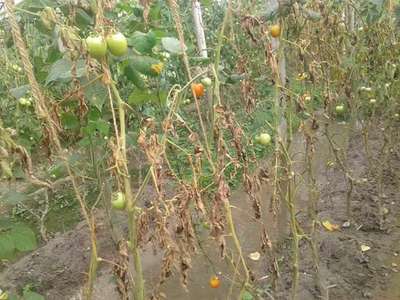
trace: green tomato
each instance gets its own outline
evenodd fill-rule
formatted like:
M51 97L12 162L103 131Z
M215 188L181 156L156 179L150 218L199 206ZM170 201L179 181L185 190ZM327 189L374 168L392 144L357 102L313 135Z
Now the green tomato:
M125 208L126 204L126 200L125 196L122 192L118 192L113 194L113 199L111 203L113 208L117 210L122 210Z
M86 45L88 53L94 58L99 59L103 58L106 54L107 50L107 45L102 36L91 36L86 39Z
M209 223L207 222L202 222L201 224L204 229L209 230L211 227Z
M132 245L131 241L128 240L127 243L128 248L131 249L132 249Z
M335 108L336 113L340 114L344 112L344 105L337 105Z
M211 86L212 84L212 80L208 77L206 77L202 79L201 82L204 86Z
M270 144L271 142L271 136L267 133L263 133L259 135L257 139L256 137L256 141L262 145L266 146Z
M14 71L21 72L22 70L23 69L19 66L15 64L12 64L12 67Z
M23 97L20 97L18 101L20 105L26 107L30 107L32 104L32 98L27 99Z
M128 49L128 45L126 37L122 34L122 33L118 32L117 33L111 34L107 36L106 41L110 52L115 56L122 56L126 54Z
M376 104L376 99L371 99L370 98L369 103L372 105Z

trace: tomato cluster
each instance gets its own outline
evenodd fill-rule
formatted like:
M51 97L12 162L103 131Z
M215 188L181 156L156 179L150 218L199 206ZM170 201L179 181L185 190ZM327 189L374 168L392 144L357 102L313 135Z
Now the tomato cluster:
M108 49L112 55L117 56L122 56L126 54L128 49L128 43L126 38L121 32L117 32L108 35L105 40L102 36L89 36L86 40L86 45L88 53L94 58L99 59L103 58L106 54Z

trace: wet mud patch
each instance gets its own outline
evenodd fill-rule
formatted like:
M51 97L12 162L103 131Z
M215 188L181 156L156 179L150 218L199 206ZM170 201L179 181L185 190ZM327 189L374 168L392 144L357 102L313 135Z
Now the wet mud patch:
M319 252L319 274L323 289L319 289L315 275L315 263L309 243L303 239L300 243L300 268L299 285L296 299L302 300L317 299L357 299L394 300L399 299L398 279L400 242L399 218L400 214L400 205L398 197L399 188L397 175L400 165L400 161L397 152L393 151L389 156L389 165L383 169L382 192L380 196L377 177L369 172L367 159L362 147L363 140L360 133L354 133L349 140L346 156L349 168L358 180L351 195L351 207L352 217L351 222L347 222L346 203L347 190L345 177L340 169L336 168L317 174L321 192L318 213L320 222L327 220L333 224L339 226L339 230L331 231L327 230L320 224L315 235ZM292 281L291 272L292 268L291 255L291 239L287 238L282 246L283 254L283 262L281 266L282 283L277 294L277 299L289 299ZM381 140L376 135L370 142L372 154L379 156L379 152ZM307 228L309 223L305 209L299 209L298 218L301 227ZM306 207L307 202L297 202L298 207ZM379 211L379 197L381 197L383 211ZM378 221L381 213L383 217L383 225Z

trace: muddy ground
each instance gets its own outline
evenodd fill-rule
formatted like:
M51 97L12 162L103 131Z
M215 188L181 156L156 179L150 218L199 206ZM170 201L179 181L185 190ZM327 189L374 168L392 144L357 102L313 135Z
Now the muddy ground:
M309 243L303 239L300 243L300 270L298 298L302 300L313 299L332 299L336 300L359 299L391 300L400 299L400 277L398 273L400 260L400 241L399 218L400 214L399 191L399 176L400 159L397 147L389 156L389 164L384 166L383 179L383 192L384 222L382 229L379 223L378 194L378 189L376 177L376 167L373 167L373 174L369 174L367 160L363 145L363 139L360 131L348 133L347 125L337 125L333 131L336 136L335 140L342 149L347 149L346 153L348 165L352 175L359 183L355 185L352 195L352 221L347 228L346 199L347 194L346 179L339 167L327 167L326 163L332 159L332 154L328 152L326 140L320 133L316 135L319 140L314 168L320 192L320 201L318 207L319 221L329 220L332 224L340 225L340 229L331 232L320 227L316 234L320 260L320 275L323 288L322 293L317 290L314 278L313 258ZM286 261L281 271L283 281L280 292L276 295L276 299L289 299L288 290L291 286L290 262ZM297 200L298 212L297 216L301 226L307 227L309 223L306 207L308 199L307 193L301 190ZM380 152L382 145L382 134L376 130L370 137L371 152L376 158ZM290 240L286 240L283 249L284 257L289 257ZM361 250L365 245L371 249L365 251Z
M346 221L346 182L342 171L336 166L327 166L327 161L333 161L333 156L321 130L316 133L317 142L315 155L314 170L320 192L318 211L320 221L328 220L333 224L341 225L339 229L331 232L318 225L316 233L319 256L319 272L322 285L322 292L315 287L314 266L310 245L304 238L300 242L300 273L297 300L330 299L336 300L357 299L393 300L400 299L400 242L399 217L400 211L398 174L400 165L399 149L393 149L388 166L384 168L384 179L383 198L385 210L385 223L381 229L378 222L378 195L375 175L369 175L360 132L349 133L346 125L335 124L332 128L337 143L345 151L352 174L360 183L355 186L352 196L352 207L353 219L348 227L343 225ZM80 299L82 286L85 280L89 257L89 236L85 224L80 222L74 230L59 234L42 247L9 266L0 275L0 289L17 289L32 283L49 300ZM218 258L216 244L206 236L202 236L203 247L208 254L207 259L201 252L193 259L188 292L179 285L179 278L173 277L166 282L163 289L166 299L183 300L237 299L237 293L229 293L232 270L229 263ZM286 221L280 222L283 226L277 225L268 211L271 189L266 183L258 194L264 204L263 208L265 223L274 242L278 240L282 242L278 258L280 278L276 291L270 296L264 295L265 299L289 299L291 283L291 238L287 236L288 226ZM245 193L238 191L232 197L234 217L245 256L260 249L260 231L263 225L253 218L249 203ZM95 289L94 299L119 299L109 263L102 263ZM111 260L116 254L116 247L110 236L110 229L103 212L99 212L97 218L100 256ZM158 279L161 256L146 248L143 253L143 261L147 286L149 290ZM270 278L267 268L270 264L264 259L254 261L248 260L258 287L272 293ZM296 195L297 217L302 228L307 231L309 222L307 212L308 194L306 185L299 179L299 188ZM293 143L293 152L297 158L295 168L297 175L304 172L304 141L299 133ZM218 291L208 288L208 279L215 272L221 272L222 286ZM381 135L376 131L371 137L372 153L377 154L382 144ZM124 216L117 219L122 228L126 227ZM362 245L370 247L366 252L361 250ZM210 267L209 259L215 265Z

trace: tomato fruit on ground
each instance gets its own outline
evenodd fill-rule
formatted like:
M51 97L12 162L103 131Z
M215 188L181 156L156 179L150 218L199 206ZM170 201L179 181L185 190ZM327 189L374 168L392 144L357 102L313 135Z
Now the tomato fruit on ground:
M106 39L107 45L110 52L115 56L122 56L126 54L128 49L128 45L126 37L122 34L122 33L118 32L117 33L109 34Z
M220 279L216 276L212 276L210 279L209 283L211 288L219 288L221 284L221 283Z
M275 24L270 27L270 32L272 37L277 38L281 35L281 28L279 24Z
M196 84L192 84L192 88L193 92L196 96L196 97L200 97L204 96L205 91L204 89L204 85L202 83L198 83Z
M266 146L270 144L271 142L271 136L267 133L263 133L261 134L257 137L256 138L256 142L260 143L262 145Z
M122 210L125 208L126 204L126 200L125 196L122 192L118 192L113 194L113 199L111 203L113 208L118 210Z
M94 58L99 59L100 59L106 55L107 49L107 45L102 36L89 36L86 40L86 45L88 53Z

